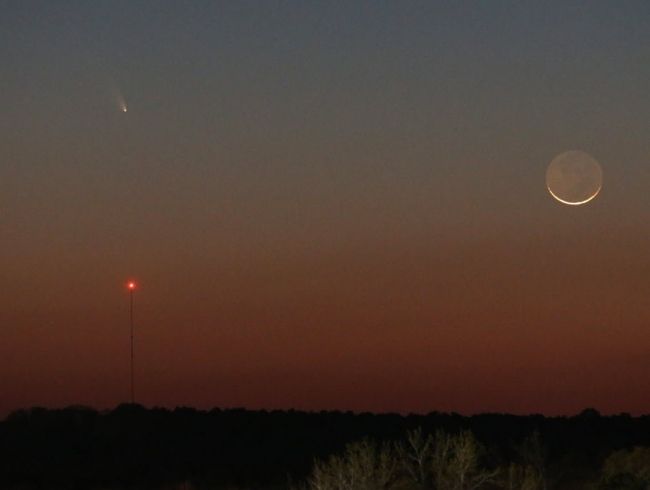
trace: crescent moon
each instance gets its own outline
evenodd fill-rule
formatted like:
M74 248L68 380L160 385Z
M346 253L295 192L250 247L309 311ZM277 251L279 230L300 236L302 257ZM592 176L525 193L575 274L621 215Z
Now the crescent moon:
M566 205L575 206L580 206L590 202L598 196L603 186L603 175L601 166L593 157L584 151L576 150L570 150L556 156L547 167L546 176L546 187L550 194L556 201Z
M575 202L564 200L555 194L553 192L549 186L547 186L547 189L552 196L554 198L558 201L564 204L574 206L579 206L587 203L591 201L596 198L602 189L602 184L592 196L586 199L581 201Z

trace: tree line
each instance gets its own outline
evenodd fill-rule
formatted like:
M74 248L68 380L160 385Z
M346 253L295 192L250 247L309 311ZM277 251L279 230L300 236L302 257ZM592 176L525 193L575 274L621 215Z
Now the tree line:
M126 404L106 412L84 407L57 409L33 408L14 412L0 423L0 488L26 490L38 488L57 489L111 490L133 488L145 489L374 490L410 489L425 490L507 489L512 490L650 490L650 416L634 417L626 414L603 416L591 409L572 417L516 416L504 414L483 414L471 416L435 412L425 415L378 414L345 412L255 411L231 409L203 411L182 407L172 410Z
M485 461L488 452L469 430L453 435L440 431L434 435L423 436L421 429L408 432L405 441L397 444L379 443L366 440L349 444L341 454L334 455L325 460L316 461L310 475L302 485L296 486L296 490L505 490L547 490L558 487L556 476L550 471L545 449L536 431L519 446L517 459L501 467L490 467ZM631 450L617 450L606 459L598 478L582 482L580 488L598 490L650 490L650 447L636 447Z

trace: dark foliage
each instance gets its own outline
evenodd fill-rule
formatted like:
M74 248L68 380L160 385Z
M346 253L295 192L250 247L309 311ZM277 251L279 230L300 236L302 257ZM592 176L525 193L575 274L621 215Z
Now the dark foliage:
M137 405L123 405L110 412L99 412L85 407L72 407L60 410L36 408L14 412L0 424L0 474L5 488L157 488L189 480L197 487L224 488L286 488L289 477L298 482L308 475L316 458L321 459L343 450L346 444L366 438L390 442L403 439L406 432L421 427L424 434L433 434L439 429L453 434L468 428L489 451L486 458L492 467L519 461L522 441L537 431L543 443L549 479L555 488L573 488L588 481L596 482L604 460L614 451L639 446L650 446L650 416L636 418L626 415L603 417L591 409L571 418L488 414L466 417L456 414L433 413L426 415L409 415L338 412L250 411L239 409L199 411L190 408L164 409L146 409Z

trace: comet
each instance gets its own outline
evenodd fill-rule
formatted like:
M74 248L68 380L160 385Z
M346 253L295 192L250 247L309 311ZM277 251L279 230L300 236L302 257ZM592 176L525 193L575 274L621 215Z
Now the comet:
M121 90L114 85L111 89L113 99L117 108L120 112L125 113L129 110L124 96L123 95Z
M113 107L122 113L128 113L128 106L124 95L118 83L113 80L109 80L108 85L108 90L110 94L112 101Z

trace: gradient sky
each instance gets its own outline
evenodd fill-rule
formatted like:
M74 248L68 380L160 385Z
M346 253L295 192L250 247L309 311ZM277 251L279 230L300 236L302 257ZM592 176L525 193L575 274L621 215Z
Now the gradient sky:
M2 1L0 10L0 416L18 407L84 404L107 409L129 398L128 277L141 281L136 300L136 399L146 405L220 407L482 412L573 414L590 405L606 413L649 413L650 311L650 4L646 1L469 2L307 1ZM604 191L588 206L573 208L556 203L545 190L545 168L557 154L573 148L591 153L604 167Z

